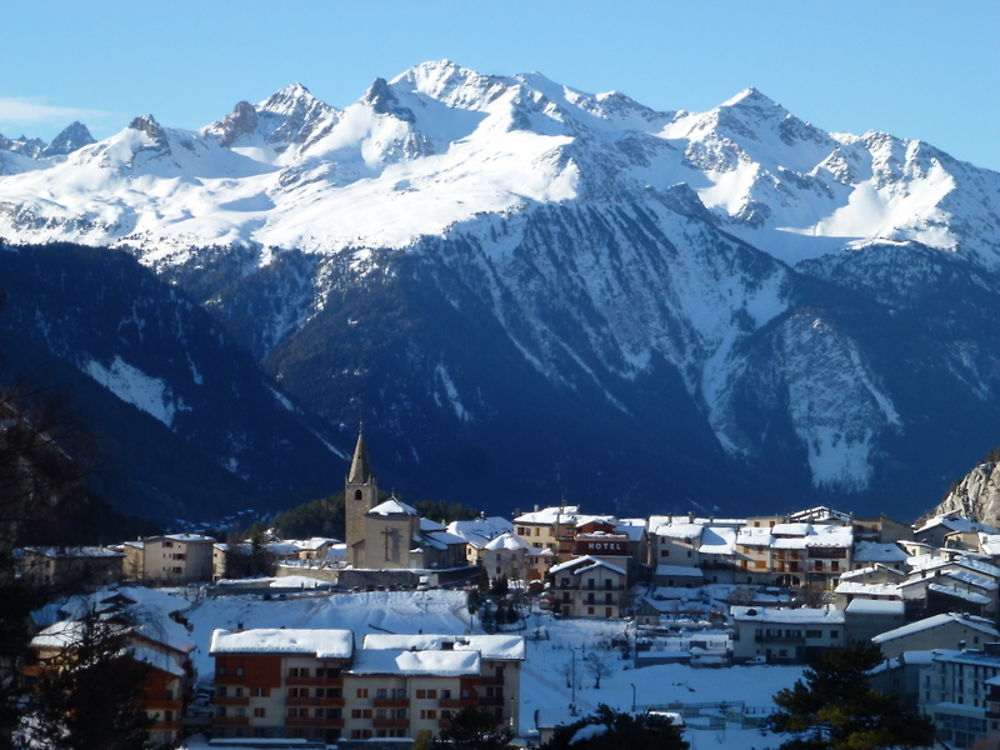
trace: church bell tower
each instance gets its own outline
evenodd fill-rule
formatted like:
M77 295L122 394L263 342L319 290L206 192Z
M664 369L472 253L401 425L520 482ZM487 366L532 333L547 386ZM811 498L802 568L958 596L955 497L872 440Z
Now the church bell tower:
M359 429L359 434L349 471L345 481L345 531L348 560L353 565L363 564L363 550L365 535L365 514L379 503L379 494L377 480L372 471L364 439L363 431Z

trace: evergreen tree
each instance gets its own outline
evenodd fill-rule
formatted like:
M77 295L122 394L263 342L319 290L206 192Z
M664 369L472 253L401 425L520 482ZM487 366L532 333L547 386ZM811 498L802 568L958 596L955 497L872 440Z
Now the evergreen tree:
M629 750L686 750L690 745L682 739L681 730L673 725L667 717L649 713L635 715L616 711L602 703L593 714L571 724L558 727L550 741L543 746L543 750Z
M69 625L63 639L66 643L60 654L49 663L39 665L37 682L30 698L26 721L32 746L46 750L140 750L147 743L151 720L138 702L148 670L147 666L135 659L128 645L128 627L103 620L93 611Z
M770 727L773 731L798 735L782 744L782 750L875 750L881 748L914 748L931 746L934 742L934 728L930 719L906 709L896 697L872 690L868 673L883 660L878 645L866 641L853 643L844 647L827 649L791 689L782 689L773 698L779 709L770 719Z
M499 750L506 748L514 733L510 728L498 725L497 719L490 710L474 706L469 706L451 715L448 727L444 729L431 745L432 749L451 748L458 750Z

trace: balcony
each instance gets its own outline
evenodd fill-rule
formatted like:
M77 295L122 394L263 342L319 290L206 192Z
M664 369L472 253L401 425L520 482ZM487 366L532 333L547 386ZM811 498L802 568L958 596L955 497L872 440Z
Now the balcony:
M484 696L479 698L478 703L481 706L504 706L504 697L498 697Z
M150 731L163 732L179 732L183 729L182 721L178 719L179 720L165 721L155 721L150 727Z
M285 725L288 727L329 728L344 728L344 718L299 717L285 717Z
M213 704L217 706L249 706L249 696L224 696L216 695L213 700Z
M408 729L410 724L410 720L406 718L376 718L372 720L373 722L373 727L379 729Z
M248 725L248 717L224 716L217 716L213 718L213 727L244 727Z
M293 686L312 686L343 687L343 677L294 676L288 675L285 679L285 684Z
M397 698L381 697L375 697L373 704L374 706L380 708L407 708L410 706L410 702L409 698L395 697Z
M467 698L443 698L439 700L438 705L442 708L451 708L460 709L470 705L475 705L476 699L475 697L469 697Z
M806 639L801 635L797 636L793 635L779 634L770 635L764 634L755 634L754 638L755 642L780 643L797 644L804 644Z
M158 711L167 710L182 711L183 707L182 701L178 699L169 699L165 697L161 697L157 699L148 698L142 703L146 710Z
M326 697L304 696L287 696L285 703L289 706L306 706L329 707L343 707L346 700L342 697Z

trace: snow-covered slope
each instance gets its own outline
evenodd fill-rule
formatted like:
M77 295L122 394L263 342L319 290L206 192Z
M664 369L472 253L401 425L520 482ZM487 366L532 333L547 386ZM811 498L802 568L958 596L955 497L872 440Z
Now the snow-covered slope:
M240 101L232 112L197 132L173 130L144 114L115 136L58 158L0 161L0 238L41 242L63 240L123 247L206 306L300 400L333 422L352 423L362 409L391 436L396 459L418 472L457 428L483 442L509 436L522 420L569 429L597 461L629 455L631 472L699 476L719 460L749 467L748 487L780 470L791 492L870 491L925 435L920 390L932 382L966 421L955 431L978 441L990 428L966 422L997 391L992 340L977 328L992 312L1000 282L1000 175L954 159L926 144L878 133L828 134L751 88L707 112L655 111L618 92L589 95L534 73L492 77L440 60L421 64L388 81L378 78L356 102L335 110L295 83L256 105ZM930 318L918 309L942 277L965 303L965 318ZM552 446L521 447L556 484L569 459ZM712 503L733 490L685 480L682 495ZM916 468L924 483L948 474L945 464ZM594 447L598 435L620 435L627 445ZM667 471L658 463L666 452L679 463ZM879 337L891 329L901 337L884 346ZM588 421L589 436L568 424ZM926 348L947 351L931 362Z

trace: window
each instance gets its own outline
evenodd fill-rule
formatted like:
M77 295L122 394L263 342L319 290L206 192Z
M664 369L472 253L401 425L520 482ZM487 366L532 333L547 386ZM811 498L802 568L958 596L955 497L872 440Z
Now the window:
M821 638L822 634L821 630L812 630L806 629L806 638Z
M426 697L426 690L424 689L417 689L416 692L416 698L419 699L425 699Z
M384 688L378 688L376 691L376 697L379 698L386 698L387 696L387 690Z
M386 711L385 709L376 709L375 714L375 719L383 719L387 718Z
M254 697L268 697L270 693L270 689L263 687L255 687L251 689L251 695Z
M244 676L245 672L244 668L241 666L242 667L237 667L235 670L235 675L238 676Z
M419 718L424 720L429 719L437 719L437 710L433 709L427 709L425 710L421 710L419 714Z
M830 637L831 639L835 639L838 637L839 631L833 628L830 632Z
M435 699L437 698L437 690L435 689L430 689L426 692L428 693L428 698Z
M660 554L661 557L665 558L669 557L670 553L668 549L661 549Z
M444 699L450 699L451 697L451 690L449 689L442 689L441 692L441 698Z
M589 615L593 615L594 613L594 607L587 607L587 614Z
M368 689L364 688L359 688L356 692L356 697L361 698L368 698Z
M406 698L406 688L394 688L392 691L392 697L397 698Z
M257 718L266 717L266 709L263 707L255 707L253 710L253 716Z
M222 675L226 675L226 668L225 664L219 664L216 668L216 674L221 676Z

